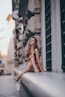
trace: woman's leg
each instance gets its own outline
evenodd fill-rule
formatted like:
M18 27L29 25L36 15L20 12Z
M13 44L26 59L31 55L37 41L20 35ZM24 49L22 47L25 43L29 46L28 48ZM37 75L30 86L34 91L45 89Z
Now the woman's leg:
M18 74L15 78L16 81L18 81L21 76L25 73L31 71L32 63L33 62L29 61L26 67L21 73L22 74Z

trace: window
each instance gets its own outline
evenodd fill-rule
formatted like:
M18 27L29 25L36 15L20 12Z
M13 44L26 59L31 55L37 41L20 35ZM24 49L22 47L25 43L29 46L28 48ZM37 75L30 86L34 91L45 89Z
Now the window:
M46 67L48 71L51 71L52 69L52 64L51 60L52 62L51 57L51 5L50 0L45 0L45 19L46 33Z
M61 12L61 33L62 45L62 68L64 72L65 70L65 0L60 0Z

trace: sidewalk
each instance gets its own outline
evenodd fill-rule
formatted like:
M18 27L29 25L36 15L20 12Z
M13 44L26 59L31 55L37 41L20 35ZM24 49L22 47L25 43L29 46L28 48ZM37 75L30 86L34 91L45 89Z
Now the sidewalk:
M13 76L0 76L0 97L20 97L18 92L16 88L16 84Z

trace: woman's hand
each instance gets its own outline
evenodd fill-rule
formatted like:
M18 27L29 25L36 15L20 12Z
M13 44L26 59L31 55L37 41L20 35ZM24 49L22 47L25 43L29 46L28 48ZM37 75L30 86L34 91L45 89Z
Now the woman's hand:
M27 57L25 57L25 61L28 61L30 59Z
M34 56L32 55L30 55L29 58L30 59Z
M25 57L25 61L27 61L31 60L31 59L34 55L34 54L33 52L30 56L29 54L29 57Z

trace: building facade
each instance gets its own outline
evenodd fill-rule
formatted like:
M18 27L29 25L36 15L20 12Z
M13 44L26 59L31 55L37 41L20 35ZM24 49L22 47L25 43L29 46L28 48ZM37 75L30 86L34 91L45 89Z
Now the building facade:
M38 41L38 45L40 49L42 58L41 57L42 61L44 68L45 68L49 71L56 71L60 72L65 71L65 13L64 15L65 9L65 1L63 0L20 0L19 7L19 18L22 17L21 25L22 23L23 25L23 48L25 48L28 40L31 36L33 36L37 37Z
M15 65L17 66L21 64L22 64L23 60L23 26L21 21L21 17L20 19L18 15L19 11L19 8L20 0L12 0L13 8L13 17L15 20L15 30L14 34L15 38Z
M65 50L64 41L65 41L64 28L65 23L64 25L65 16L64 15L65 9L64 4L65 6L65 1L63 0L41 0L41 7L42 5L41 10L42 10L41 13L42 27L41 26L42 30L41 32L42 36L42 44L43 42L42 49L43 47L42 51L43 55L43 60L44 58L43 62L47 69L47 70L58 71L64 71L65 69L65 64L64 66L65 62L65 52L64 54Z

